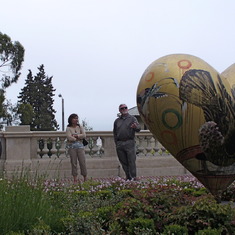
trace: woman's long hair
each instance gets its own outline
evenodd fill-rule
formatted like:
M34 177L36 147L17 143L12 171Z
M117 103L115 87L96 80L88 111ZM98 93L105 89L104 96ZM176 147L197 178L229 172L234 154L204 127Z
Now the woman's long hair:
M79 121L78 115L74 113L72 114L68 117L68 125L66 126L71 127L72 125L72 119L77 118L78 118ZM78 121L77 126L81 126L80 125Z

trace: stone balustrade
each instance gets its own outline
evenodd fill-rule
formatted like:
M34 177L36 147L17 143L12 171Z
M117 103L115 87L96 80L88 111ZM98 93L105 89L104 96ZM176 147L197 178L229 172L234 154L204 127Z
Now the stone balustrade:
M55 174L60 174L60 177L69 177L71 174L69 158L66 145L66 137L65 132L57 131L30 131L29 126L8 126L6 130L0 133L1 146L0 150L0 171L6 175L11 175L18 170L26 169L31 172L45 173L55 178ZM141 131L136 134L137 167L142 176L166 175L181 175L187 173L183 166L177 162L153 136L149 131ZM89 144L85 148L87 162L88 174L92 177L104 177L123 176L123 172L117 158L113 135L111 131L90 131L86 133Z

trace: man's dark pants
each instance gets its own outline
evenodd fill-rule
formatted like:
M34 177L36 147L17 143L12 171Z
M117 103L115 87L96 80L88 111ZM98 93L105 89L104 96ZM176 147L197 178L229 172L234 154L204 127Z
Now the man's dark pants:
M117 141L116 148L117 153L118 157L119 160L126 175L126 179L129 180L135 179L136 177L136 153L135 140L127 140L125 141Z

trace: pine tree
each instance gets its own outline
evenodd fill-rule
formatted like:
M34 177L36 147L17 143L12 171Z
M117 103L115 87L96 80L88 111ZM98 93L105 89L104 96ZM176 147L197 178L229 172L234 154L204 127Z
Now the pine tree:
M34 114L33 107L29 104L23 104L23 103L19 105L17 113L20 114L21 125L31 125L32 121L33 123Z
M44 69L44 64L38 67L39 72L33 77L32 73L29 69L29 73L25 82L25 87L21 91L19 97L18 95L19 101L19 107L18 112L20 115L21 125L26 125L31 120L30 126L31 130L44 131L50 131L57 130L58 126L54 113L56 112L53 108L54 99L53 98L55 90L52 85L52 77L47 76ZM26 103L32 107L33 113L26 110Z

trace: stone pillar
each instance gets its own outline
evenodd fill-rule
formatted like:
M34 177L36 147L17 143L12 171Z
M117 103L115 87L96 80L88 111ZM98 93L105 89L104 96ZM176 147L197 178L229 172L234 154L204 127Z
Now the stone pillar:
M104 153L104 157L111 158L117 158L116 148L115 146L114 139L112 135L108 136L107 136L104 138L101 137L103 143L102 144L105 151Z
M26 126L22 125L23 126L7 126L5 131L4 136L6 139L6 161L17 160L15 161L24 160L30 160L31 158L31 143L30 130L30 126Z

